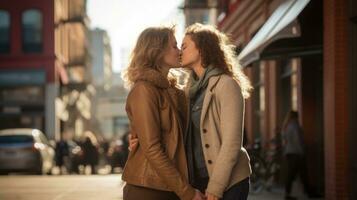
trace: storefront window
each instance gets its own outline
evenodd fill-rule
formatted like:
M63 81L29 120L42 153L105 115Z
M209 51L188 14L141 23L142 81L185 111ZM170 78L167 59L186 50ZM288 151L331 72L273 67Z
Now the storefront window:
M207 0L192 0L188 1L190 3L188 4L195 5L206 5L207 4Z
M9 87L1 88L0 91L0 102L13 102L31 104L43 104L44 100L44 91L43 87L39 86L26 86L22 87Z
M291 110L293 110L297 111L298 109L298 76L297 71L300 64L300 59L298 58L292 58L294 59L290 59L281 61L280 68L280 80L281 78L280 85L280 112L281 120L283 120L287 112Z
M22 47L24 52L27 53L37 53L42 52L43 44L43 36L42 32L43 24L42 13L38 10L32 9L24 12L22 16Z
M9 12L8 12L4 10L0 10L0 54L5 53L9 53L10 51L10 17Z
M292 59L291 72L292 70L291 79L291 100L292 110L298 111L298 91L297 84L298 78L297 71L299 63L299 59Z
M260 138L264 131L264 123L265 101L265 95L264 78L265 80L264 73L264 62L260 62L259 64L255 64L253 67L253 76L252 81L254 89L252 94L253 108L254 109L253 120L254 125L253 127L254 137L256 138Z

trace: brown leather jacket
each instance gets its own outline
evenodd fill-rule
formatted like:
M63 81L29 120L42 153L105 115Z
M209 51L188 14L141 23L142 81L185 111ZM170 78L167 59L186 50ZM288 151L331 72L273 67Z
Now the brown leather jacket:
M127 100L126 109L130 122L131 134L139 139L139 146L130 152L122 177L124 181L130 184L166 191L174 191L182 200L190 200L194 197L195 191L188 183L188 178L187 165L183 141L183 135L182 118L186 114L178 112L185 110L185 101L183 92L172 86L167 79L157 71L152 69L147 69L137 76L135 83L128 96Z

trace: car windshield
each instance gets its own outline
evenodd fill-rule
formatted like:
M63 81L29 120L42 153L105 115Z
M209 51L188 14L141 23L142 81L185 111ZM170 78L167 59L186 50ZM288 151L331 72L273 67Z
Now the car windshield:
M7 144L24 143L29 143L33 142L33 138L32 136L24 135L8 135L4 136L0 136L0 144Z

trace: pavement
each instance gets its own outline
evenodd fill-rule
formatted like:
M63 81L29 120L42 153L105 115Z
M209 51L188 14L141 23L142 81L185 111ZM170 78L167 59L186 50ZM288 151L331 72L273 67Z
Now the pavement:
M7 176L0 176L0 199L3 200L99 200L97 199L106 200L122 200L122 189L124 185L120 175L73 175L51 176L35 176L13 175Z
M124 182L121 179L121 174L99 175L54 175L50 176L46 175L42 176L37 176L14 174L15 175L0 176L0 200L99 200L122 200L122 190L124 186ZM265 190L260 192L257 194L250 194L247 200L276 200L283 199L284 195L284 191L282 187L273 187L269 192ZM303 195L301 188L298 183L294 183L293 195L297 197L300 200L305 200L310 199Z

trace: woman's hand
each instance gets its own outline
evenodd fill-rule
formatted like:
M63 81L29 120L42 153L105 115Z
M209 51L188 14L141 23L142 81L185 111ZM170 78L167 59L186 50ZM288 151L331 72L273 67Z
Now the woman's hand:
M191 200L204 200L207 198L203 195L205 194L203 194L198 190L196 188L195 192L195 195L193 199Z
M206 193L206 200L218 200L220 199L216 196L207 192Z
M130 133L128 137L129 139L129 148L128 146L129 151L132 151L133 150L138 146L139 142L138 138L135 137L131 134Z

